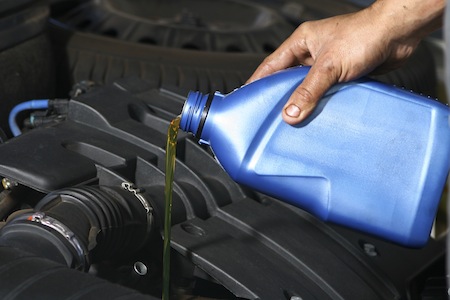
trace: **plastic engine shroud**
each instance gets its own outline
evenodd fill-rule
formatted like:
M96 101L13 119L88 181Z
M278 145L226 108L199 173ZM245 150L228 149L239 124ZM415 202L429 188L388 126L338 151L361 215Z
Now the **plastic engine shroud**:
M172 245L174 251L194 265L197 276L221 285L237 297L248 299L291 299L296 296L306 299L401 299L407 295L411 278L444 256L446 244L441 240L431 240L424 249L415 250L399 247L357 232L323 223L303 211L238 185L229 178L206 148L202 148L190 135L179 132L174 190ZM168 87L158 88L146 81L130 78L117 81L110 85L94 88L70 101L68 119L57 124L32 130L0 146L0 174L40 194L69 187L87 185L120 186L121 182L128 181L145 190L144 195L153 206L157 228L162 224L164 201L164 166L166 137L169 122L180 113L188 91ZM13 285L24 281L27 275L16 269L13 281L0 281L0 294L6 295ZM38 296L42 289L39 285L29 285L22 290ZM9 255L4 254L0 262L6 266ZM67 282L54 282L63 287ZM60 293L69 292L61 288Z

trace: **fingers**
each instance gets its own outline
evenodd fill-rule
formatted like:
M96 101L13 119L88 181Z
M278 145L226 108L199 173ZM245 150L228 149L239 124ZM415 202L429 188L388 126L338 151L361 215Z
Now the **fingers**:
M343 38L335 39L336 33L336 27L341 18L337 18L315 22L305 22L300 25L290 37L286 40L270 55L263 61L246 82L249 83L278 71L300 64L312 66L308 74L300 86L299 85L287 102L282 111L282 117L286 123L294 125L299 123L305 119L314 109L318 101L329 88L339 80L342 69L339 57L347 55L341 49L340 42ZM332 49L338 46L338 51ZM316 29L322 25L321 30Z
M338 82L340 73L330 60L324 59L317 61L313 64L310 57L306 58L304 56L303 61L313 65L302 83L293 93L282 110L282 117L285 122L292 125L298 124L311 114L320 99L331 86ZM293 65L295 65L298 60L290 50L280 47L278 53L274 53L265 59L265 60L255 71L252 76L248 79L248 83Z
M293 58L288 56L282 49L280 49L268 56L258 67L247 81L246 83L249 83L278 71L284 69L293 65Z
M294 125L298 124L310 115L316 106L321 97L325 94L327 90L337 83L339 78L338 73L334 67L325 67L319 64L315 64L311 68L304 80L293 93L285 105L282 111L282 116L284 121L289 124Z
M300 64L309 65L313 63L309 50L306 45L305 39L296 34L287 39L285 42L283 42L277 50L267 57L263 61L249 78L246 83L249 83L278 71Z

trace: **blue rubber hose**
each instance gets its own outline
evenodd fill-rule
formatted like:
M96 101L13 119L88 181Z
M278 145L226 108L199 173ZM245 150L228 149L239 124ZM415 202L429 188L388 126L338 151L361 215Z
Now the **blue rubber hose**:
M9 123L10 129L12 133L15 137L21 134L21 131L18 125L17 126L16 118L19 113L26 110L41 109L47 109L49 106L49 102L48 98L43 100L32 100L20 103L14 107L11 111L9 115Z

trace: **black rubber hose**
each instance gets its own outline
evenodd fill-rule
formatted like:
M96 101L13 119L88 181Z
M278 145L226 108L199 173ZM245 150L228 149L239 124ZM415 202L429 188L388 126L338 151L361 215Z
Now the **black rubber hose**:
M136 291L107 281L89 274L70 269L65 266L44 258L36 256L19 249L4 247L0 247L0 299L45 299L49 300L64 299L78 300L93 299L148 300L159 299L151 296L142 294Z
M15 197L11 197L11 191L7 190L5 190L0 193L0 220L4 220L18 205L18 202L13 198Z
M150 234L151 228L152 213L144 198L139 196L133 189L127 191L120 188L83 186L85 187L70 188L50 193L37 204L34 211L25 211L14 215L0 231L0 246L15 247L34 254L66 265L72 268L87 271L91 263L101 259L106 259L131 254L140 249L145 243Z

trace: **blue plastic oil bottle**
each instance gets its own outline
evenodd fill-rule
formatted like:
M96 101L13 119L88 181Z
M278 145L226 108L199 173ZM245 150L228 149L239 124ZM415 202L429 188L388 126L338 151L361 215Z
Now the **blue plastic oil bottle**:
M440 199L450 167L450 112L449 107L435 100L398 88L365 78L348 83L335 85L322 99L311 116L296 126L286 124L281 117L282 108L293 91L308 73L309 67L294 67L271 75L237 89L226 95L217 92L213 95L204 95L198 92L190 91L181 114L180 129L193 133L202 143L210 146L219 162L228 174L237 182L306 210L321 219L365 232L408 247L420 247L427 243Z

